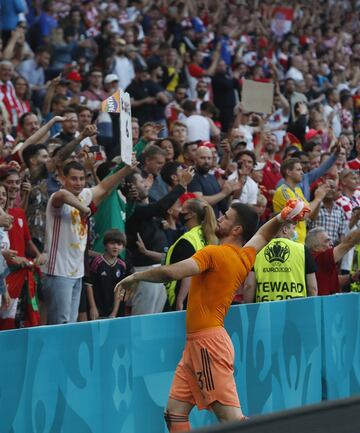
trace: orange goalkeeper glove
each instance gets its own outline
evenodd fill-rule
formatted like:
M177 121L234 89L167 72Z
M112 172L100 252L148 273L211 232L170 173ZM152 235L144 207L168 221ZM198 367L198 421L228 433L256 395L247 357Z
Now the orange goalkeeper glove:
M304 219L307 214L310 213L310 209L302 200L292 199L287 201L285 206L281 212L277 217L282 221L291 221L295 223Z

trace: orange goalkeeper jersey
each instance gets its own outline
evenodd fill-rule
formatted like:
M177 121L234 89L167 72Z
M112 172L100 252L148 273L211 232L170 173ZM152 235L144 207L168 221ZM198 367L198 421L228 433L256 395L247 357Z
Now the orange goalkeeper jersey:
M256 250L251 247L241 248L231 244L225 244L223 245L210 245L196 252L192 257L198 264L201 273L192 277L188 298L186 322L186 329L187 333L194 332L204 329L213 327L224 326L224 318L230 306L236 291L244 281L254 264L256 256Z

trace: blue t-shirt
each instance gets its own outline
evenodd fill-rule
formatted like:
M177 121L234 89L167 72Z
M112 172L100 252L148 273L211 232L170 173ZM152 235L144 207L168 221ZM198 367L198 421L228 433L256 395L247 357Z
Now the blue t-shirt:
M188 192L201 192L205 196L209 196L214 195L220 192L221 190L220 186L216 178L213 174L202 174L196 171L193 179L188 186ZM213 206L214 211L217 218L219 216L220 210L224 214L228 208L227 200L224 199Z

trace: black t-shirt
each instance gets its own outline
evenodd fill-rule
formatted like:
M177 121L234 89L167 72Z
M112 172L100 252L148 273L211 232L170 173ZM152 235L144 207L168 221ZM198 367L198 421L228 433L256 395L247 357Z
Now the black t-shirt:
M152 106L152 110L153 120L155 121L164 119L165 117L164 113L165 109L165 105L158 101L157 103ZM150 79L147 83L147 85L149 90L150 96L156 97L157 93L164 92L165 90L161 85L151 80Z
M151 94L148 81L139 81L133 80L130 84L125 90L130 94L131 99L132 98L136 101L144 99L150 96L155 96ZM154 120L154 112L153 114L154 104L144 104L138 107L132 107L132 116L138 118L140 126L146 122Z
M212 80L213 96L215 105L220 109L227 107L234 107L236 103L235 91L238 87L238 83L233 78L226 74L218 73L213 76Z
M126 266L122 260L117 259L115 263L111 264L102 256L95 257L90 266L90 276L88 280L90 284L92 284L95 301L100 317L107 317L112 313L114 302L114 286L125 276Z
M133 212L126 222L127 244L132 256L134 266L149 266L157 263L150 258L140 253L136 243L137 241L137 234L139 233L147 249L158 252L164 252L164 249L169 246L166 234L162 226L161 220L164 219L168 210L185 191L181 185L177 185L176 187L160 200L156 202L148 204L136 204Z

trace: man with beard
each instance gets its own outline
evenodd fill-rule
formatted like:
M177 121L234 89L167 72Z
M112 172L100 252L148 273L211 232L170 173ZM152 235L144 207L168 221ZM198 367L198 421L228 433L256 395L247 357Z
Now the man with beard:
M186 99L187 95L187 86L179 84L176 88L174 94L174 100L167 104L165 108L165 116L167 120L169 129L171 127L172 123L185 117L182 111L183 111L181 107L182 102Z
M49 155L45 145L37 144L31 144L24 149L22 156L28 171L27 179L31 185L31 189L29 192L27 205L25 209L31 231L31 235L34 242L41 252L43 252L45 236L46 210L47 203L50 195L54 190L54 174L56 167L66 160L83 139L93 136L96 132L96 126L89 125L81 132L79 136L60 149L53 158L49 159ZM57 183L57 190L59 186Z
M278 149L278 144L276 135L270 132L265 135L264 140L263 148L264 152L263 157L265 164L263 171L263 177L262 184L266 190L266 196L269 202L271 202L277 185L281 178L280 167L280 163L276 160L275 155Z
M209 101L209 83L202 79L199 79L196 85L196 98L194 101L196 104L196 110L199 115L201 112L201 104L206 101Z
M238 189L239 185L237 181L226 181L221 188L215 176L215 175L208 173L212 166L213 156L211 150L205 146L201 146L196 150L195 165L195 175L188 187L188 192L193 192L200 198L202 198L213 207L216 216L218 217L220 210L224 215L228 207L228 202L226 199L232 194L234 190Z
M78 130L79 126L78 115L75 109L68 107L61 113L64 119L62 123L62 129L59 133L54 135L52 138L55 138L63 143L61 144L66 144L73 140L79 133Z
M115 290L119 299L125 299L135 290L140 282L160 283L192 277L189 293L186 317L186 327L187 339L184 352L176 370L164 416L170 432L190 431L189 414L195 405L200 409L212 410L220 422L245 419L241 409L233 375L234 349L231 340L224 328L224 320L235 293L253 267L257 253L276 235L285 220L304 217L307 210L303 202L295 200L288 203L281 213L262 226L255 235L258 222L257 214L253 209L243 203L234 203L218 221L215 233L220 240L220 245L209 245L198 251L190 258L171 265L154 268L141 272L136 272L116 285Z

